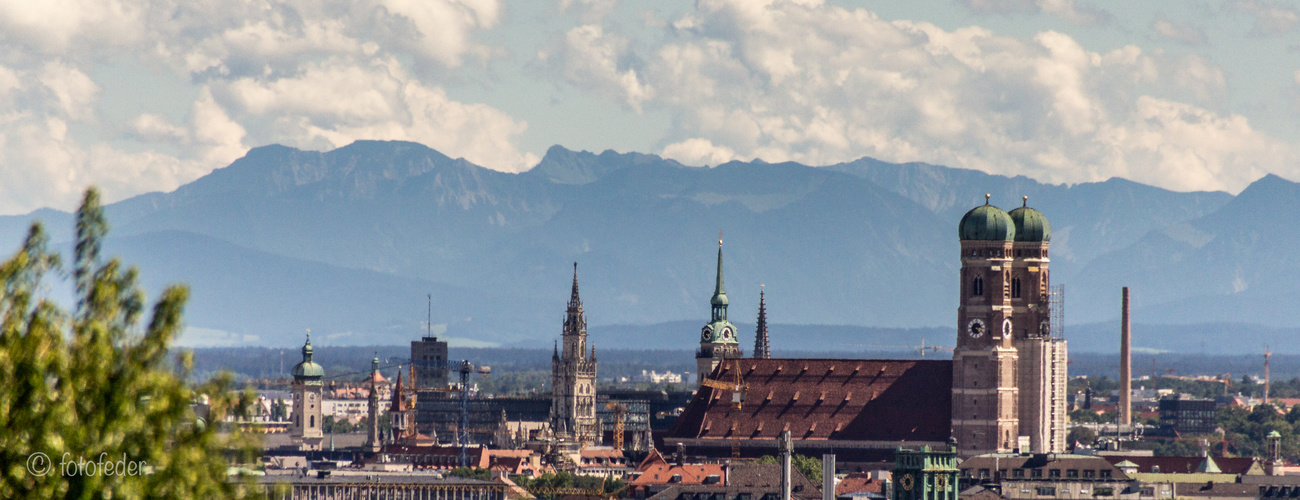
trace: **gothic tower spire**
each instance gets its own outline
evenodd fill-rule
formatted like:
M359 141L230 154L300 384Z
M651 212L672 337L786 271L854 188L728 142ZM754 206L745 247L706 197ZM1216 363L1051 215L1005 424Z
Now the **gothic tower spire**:
M574 269L571 296L569 303L569 307L570 311L574 310L575 308L580 311L582 306L579 294L579 287L577 273L577 263L574 261L573 266Z
M765 294L763 289L763 285L760 285L760 303L757 321L756 334L754 353L754 358L765 359L770 358L767 321L765 307Z
M594 345L588 351L586 322L579 291L576 262L575 262L571 294L566 313L561 341L564 345L553 354L552 367L552 406L551 417L552 425L561 441L574 442L597 442L599 429L595 413L595 393L596 365Z

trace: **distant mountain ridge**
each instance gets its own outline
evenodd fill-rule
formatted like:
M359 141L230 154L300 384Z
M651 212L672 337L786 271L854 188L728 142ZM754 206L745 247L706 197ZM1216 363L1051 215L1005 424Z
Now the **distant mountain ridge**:
M906 332L892 341L905 342L910 332L950 327L956 306L957 220L991 192L993 203L1009 210L1025 196L1053 222L1053 283L1066 285L1068 323L1096 323L1117 317L1119 286L1134 286L1140 321L1156 324L1216 322L1284 328L1300 326L1293 300L1300 288L1300 263L1287 255L1300 241L1300 221L1278 215L1300 203L1300 184L1266 176L1236 197L1226 193L1178 193L1119 179L1068 186L925 164L893 164L869 159L815 168L794 163L732 162L711 168L688 167L647 153L579 152L553 146L536 167L519 175L492 171L414 143L363 141L328 152L302 151L278 145L254 148L242 159L169 193L148 193L108 206L115 244L141 268L149 286L187 280L195 289L190 326L242 333L270 345L292 345L303 328L335 333L339 343L405 342L423 332L425 293L435 294L434 321L451 336L488 344L535 345L557 335L575 260L591 325L649 325L706 320L718 230L722 228L731 317L750 322L756 313L758 284L767 284L769 315L781 324L866 326ZM69 214L44 209L25 216L0 217L0 242L16 245L31 218L42 218L56 241L69 239ZM619 328L603 345L644 345L635 328ZM1079 345L1107 345L1082 338Z

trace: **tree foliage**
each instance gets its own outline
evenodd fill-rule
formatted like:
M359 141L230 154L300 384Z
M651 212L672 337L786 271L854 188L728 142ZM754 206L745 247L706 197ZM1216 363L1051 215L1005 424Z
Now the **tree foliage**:
M822 469L823 465L821 460L817 458L797 454L793 454L791 458L791 464L793 468L801 473L815 484L821 485L822 480ZM773 456L767 455L755 460L759 464L780 464L779 459Z
M182 315L189 291L184 285L165 288L145 319L146 302L134 267L127 268L117 259L102 260L100 254L108 228L96 189L87 190L76 216L76 237L71 277L76 294L75 308L69 313L44 296L50 277L63 275L62 259L48 248L48 239L39 223L33 225L18 252L0 265L0 281L4 287L0 303L0 380L6 381L0 391L0 498L239 498L260 493L249 484L227 481L227 450L236 450L236 459L251 460L253 448L248 436L238 433L222 438L214 423L248 405L251 394L232 394L230 377L219 377L193 388L183 382L193 361L182 354L178 374L167 358L168 347L182 329ZM198 418L192 406L203 396L211 407L206 422ZM136 463L140 468L110 471L104 464ZM66 466L79 460L96 462L99 466ZM43 464L37 453L49 459Z
M1090 446L1095 443L1097 436L1096 432L1089 428L1080 426L1071 427L1066 439L1067 443L1078 443L1085 446Z

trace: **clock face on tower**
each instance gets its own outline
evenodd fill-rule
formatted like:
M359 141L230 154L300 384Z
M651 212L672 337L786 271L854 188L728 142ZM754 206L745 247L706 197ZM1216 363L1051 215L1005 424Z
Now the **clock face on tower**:
M1002 334L1005 336L1011 336L1013 330L1013 326L1011 318L1004 318L1002 326Z
M904 490L911 490L914 486L914 479L912 474L908 473L903 475L899 482Z
M982 320L977 318L978 319L973 319L968 323L967 330L967 334L972 338L980 338L985 334L986 326Z
M710 326L706 326L702 329L701 340L704 341L710 341L712 334L712 330Z
M722 336L723 340L730 340L732 336L732 332L731 328L727 327L725 328L724 328L722 332Z
M316 400L316 394L314 393L308 393L307 398L307 399L309 403L314 403Z

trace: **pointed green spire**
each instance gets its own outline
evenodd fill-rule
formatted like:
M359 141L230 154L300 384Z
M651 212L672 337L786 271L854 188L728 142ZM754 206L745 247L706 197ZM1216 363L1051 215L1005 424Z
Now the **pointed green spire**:
M729 302L726 296L724 287L723 266L722 241L722 232L719 230L717 269L715 291L711 300L711 305L718 306L726 306ZM724 317L725 319L725 307L724 308Z

